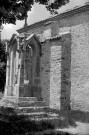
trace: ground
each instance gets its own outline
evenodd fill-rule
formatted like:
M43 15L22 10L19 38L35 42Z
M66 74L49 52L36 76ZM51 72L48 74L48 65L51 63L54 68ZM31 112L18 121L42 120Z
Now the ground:
M64 131L62 132L67 132L74 135L89 135L89 123L83 123L78 121L76 122L77 126L76 127L70 126L67 128L60 129L56 129L57 132Z

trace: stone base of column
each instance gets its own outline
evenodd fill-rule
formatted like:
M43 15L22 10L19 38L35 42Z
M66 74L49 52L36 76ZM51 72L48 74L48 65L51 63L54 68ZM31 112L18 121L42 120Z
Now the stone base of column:
M4 97L11 96L13 96L14 86L5 86L5 88Z

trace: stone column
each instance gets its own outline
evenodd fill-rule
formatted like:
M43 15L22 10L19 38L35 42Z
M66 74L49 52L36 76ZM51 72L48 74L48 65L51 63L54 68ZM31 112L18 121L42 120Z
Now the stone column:
M14 70L13 72L14 66L13 68L14 64L13 53L12 47L11 50L11 54L10 58L11 56L10 65L10 84L9 82L10 87L9 92L9 96L13 96L13 74Z
M26 51L25 49L24 56L24 87L25 91L24 92L24 96L26 96L25 93L28 89L28 85L29 81L28 83L27 71L26 68L27 70L27 60L26 55Z
M14 79L15 87L14 85L15 89L14 87L15 91L15 96L18 97L19 95L19 91L18 80L19 68L19 54L20 53L16 52L16 56L15 63L16 61L15 66L15 81Z
M9 85L9 81L10 73L10 61L9 54L7 54L7 60L6 73L6 83L4 95L5 98L8 94L7 95Z
M16 48L15 48L13 56L13 96L16 96L16 87L15 89L16 85L15 87L16 79Z
M21 53L20 44L19 37L17 37L17 43L16 56L16 66L15 79L15 87L16 93L16 97L19 97L19 93L20 81L20 74L21 60L21 55L20 57Z
M28 78L27 75L27 69L26 71L27 67L26 68L27 64L25 63L27 63L26 50L24 52L24 82L26 82Z
M7 60L6 73L6 86L10 85L9 84L9 77L10 69L10 65L9 56L7 56Z
M24 97L24 51L21 50L19 62L18 73L18 96L20 97Z

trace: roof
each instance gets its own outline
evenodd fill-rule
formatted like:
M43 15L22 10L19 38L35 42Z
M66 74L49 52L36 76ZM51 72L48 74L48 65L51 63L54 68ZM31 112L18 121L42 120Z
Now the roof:
M28 26L28 29L30 29L38 27L42 25L47 25L45 24L51 23L57 19L60 19L71 16L78 13L89 10L89 3L87 3L83 6L79 7L78 6L73 8L72 10L69 10L63 13L57 15L53 17L48 18L44 20L38 22ZM24 32L24 28L22 28L16 31L19 33L23 33Z

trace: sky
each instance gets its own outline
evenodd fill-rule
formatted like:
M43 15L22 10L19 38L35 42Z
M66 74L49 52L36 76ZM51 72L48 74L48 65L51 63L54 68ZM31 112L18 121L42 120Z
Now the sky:
M40 5L36 3L36 4L33 5L32 10L28 12L28 22L27 20L28 24L29 25L39 21L43 20L51 16L53 16L48 12L50 11L47 11L44 5ZM3 28L4 27L2 31L1 36L2 40L5 39L10 39L13 34L15 33L19 34L15 31L23 27L24 25L24 20L22 21L16 21L16 25L10 24L3 24ZM60 13L64 12L69 9L72 9L77 6L81 6L85 4L85 2L89 2L89 0L70 0L70 2L64 6L61 7L58 11L58 13Z

